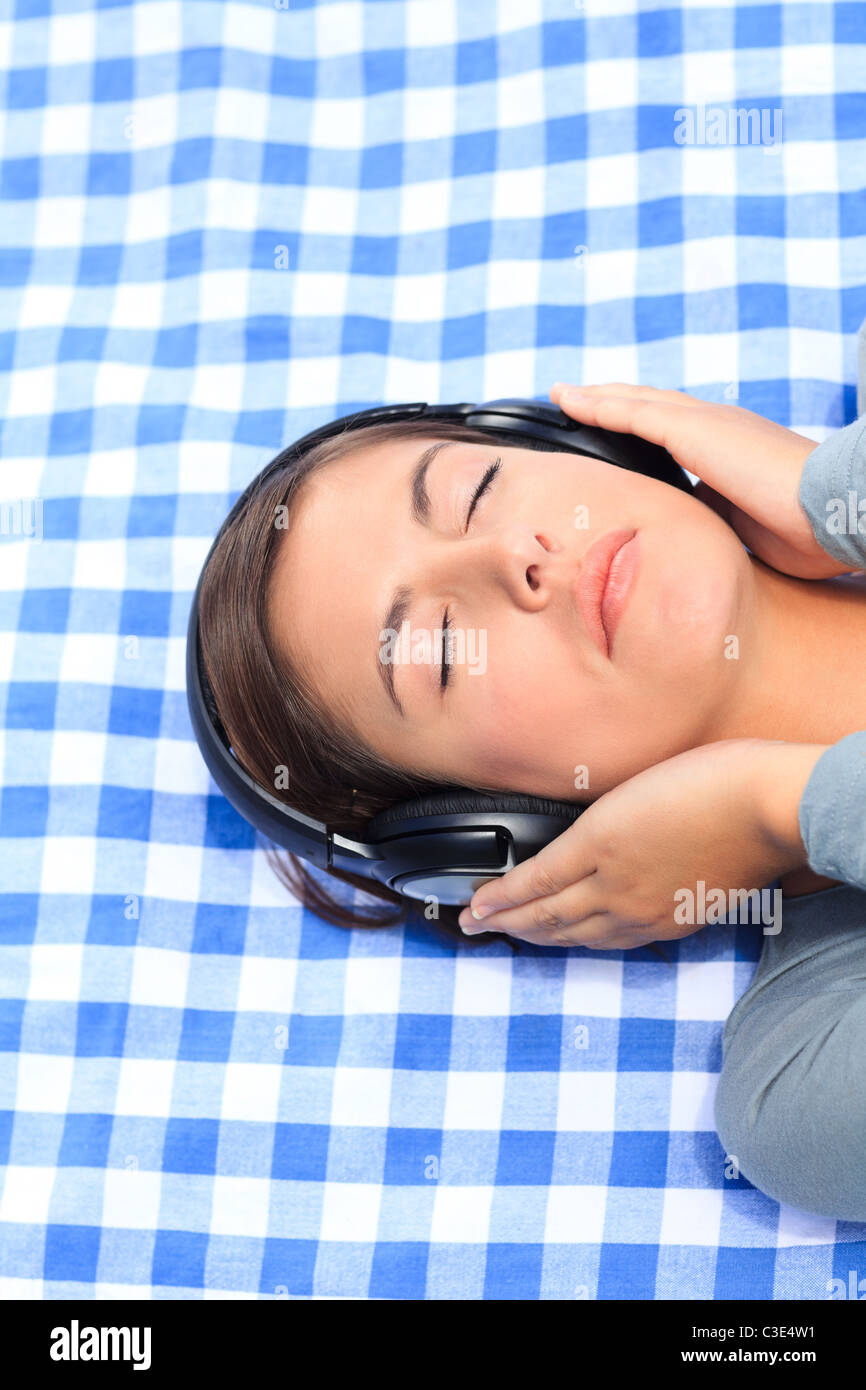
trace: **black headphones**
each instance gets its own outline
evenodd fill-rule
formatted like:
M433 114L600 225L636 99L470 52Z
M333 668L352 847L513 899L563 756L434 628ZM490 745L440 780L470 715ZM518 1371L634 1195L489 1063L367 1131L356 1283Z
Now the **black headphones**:
M483 881L502 875L560 835L585 809L574 803L522 794L486 795L457 786L388 807L375 816L358 839L331 832L327 825L290 808L248 775L231 752L203 664L198 630L199 577L191 607L188 627L186 665L187 698L194 733L212 777L235 809L269 840L322 868L334 867L376 881L407 898L454 905L466 904ZM258 486L299 454L333 435L385 421L424 420L462 422L504 442L581 453L655 478L692 493L688 476L665 449L634 436L585 426L569 418L556 405L532 399L508 398L482 404L431 405L419 403L379 407L345 416L307 434L273 459L239 496L210 547L202 572L224 531Z

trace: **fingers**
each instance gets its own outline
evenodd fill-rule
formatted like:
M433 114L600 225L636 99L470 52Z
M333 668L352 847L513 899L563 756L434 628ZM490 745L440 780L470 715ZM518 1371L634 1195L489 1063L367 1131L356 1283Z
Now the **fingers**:
M589 853L586 827L580 824L586 811L574 823L536 854L513 868L500 878L490 880L479 888L459 917L460 924L474 928L477 921L491 913L519 907L553 897L565 889L579 885L580 881L595 870L595 864Z
M550 397L558 403L571 392L576 392L595 401L600 401L607 398L620 397L635 401L644 400L672 406L695 407L705 407L708 403L698 398L681 391L620 382L586 385L573 385L569 383L555 382L549 392Z
M745 509L757 494L759 507L778 511L778 477L774 471L756 469L756 459L774 440L780 449L790 449L792 433L734 405L705 402L681 392L617 383L578 388L584 395L570 397L568 388L557 382L558 402L564 413L586 425L637 435L667 450L682 467Z
M632 433L673 452L681 432L678 428L695 407L706 405L675 391L656 391L646 388L614 384L609 386L589 388L584 396L572 397L567 389L559 392L558 403L563 412L583 423L618 432Z
M615 951L636 949L655 940L655 935L638 934L613 929L607 914L598 914L580 924L565 928L555 936L535 928L528 927L506 931L505 928L491 928L512 939L518 939L539 947L564 949L582 947L594 951ZM600 924L596 927L590 926L594 920Z
M561 892L536 897L512 907L506 907L488 914L480 922L469 916L466 926L463 910L458 920L467 935L489 931L500 931L542 944L551 945L581 944L587 934L591 938L596 935L599 923L604 922L604 930L609 936L612 925L608 912L600 907L596 893L593 888L594 875L581 881L571 882Z

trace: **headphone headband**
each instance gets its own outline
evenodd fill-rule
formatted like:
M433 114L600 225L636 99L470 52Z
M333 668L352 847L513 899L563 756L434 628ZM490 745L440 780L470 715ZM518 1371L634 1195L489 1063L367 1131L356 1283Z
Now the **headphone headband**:
M632 435L613 433L573 421L554 405L533 399L507 398L479 405L470 403L432 405L422 402L377 407L343 416L310 432L275 456L239 495L219 529L204 560L192 601L187 634L186 671L187 698L194 735L214 780L237 811L269 840L324 869L334 867L377 881L415 900L434 896L442 903L466 903L483 880L500 875L535 853L572 823L583 809L575 803L508 793L494 798L458 787L383 811L371 821L362 839L333 833L327 825L288 806L250 776L232 753L203 664L197 607L204 571L224 532L265 482L319 443L337 435L375 424L419 420L460 422L503 440L531 440L543 448L580 453L651 476L691 493L690 479L666 450Z

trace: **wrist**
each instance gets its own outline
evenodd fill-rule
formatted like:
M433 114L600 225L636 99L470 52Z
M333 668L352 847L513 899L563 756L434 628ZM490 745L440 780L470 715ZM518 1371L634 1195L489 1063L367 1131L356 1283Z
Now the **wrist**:
M817 761L830 745L779 741L764 741L753 770L753 786L760 827L780 855L780 873L807 866L808 859L799 824L799 806L806 786Z

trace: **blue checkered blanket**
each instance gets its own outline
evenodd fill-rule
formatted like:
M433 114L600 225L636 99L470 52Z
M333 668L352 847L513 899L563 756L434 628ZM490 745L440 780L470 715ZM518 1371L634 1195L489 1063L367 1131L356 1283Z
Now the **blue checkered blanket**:
M0 1296L32 1298L817 1299L864 1262L866 1229L787 1210L727 1171L711 1115L723 1020L750 980L761 944L755 928L711 927L667 948L671 965L649 954L439 945L419 929L353 933L325 924L286 897L253 833L211 783L191 734L183 687L188 604L206 550L233 497L282 445L337 414L381 402L542 396L554 380L638 380L738 402L820 439L855 417L855 331L866 314L866 7L858 3L631 4L624 0L320 0L5 0L0 9L0 516L0 675L3 717L0 822Z

